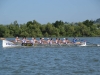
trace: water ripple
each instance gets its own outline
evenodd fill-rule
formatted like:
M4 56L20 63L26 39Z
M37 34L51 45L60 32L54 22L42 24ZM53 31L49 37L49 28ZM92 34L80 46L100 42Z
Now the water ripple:
M0 50L0 74L3 75L99 75L100 73L100 52L99 48L92 47L66 47L56 48L52 47L54 48L10 48L2 50Z

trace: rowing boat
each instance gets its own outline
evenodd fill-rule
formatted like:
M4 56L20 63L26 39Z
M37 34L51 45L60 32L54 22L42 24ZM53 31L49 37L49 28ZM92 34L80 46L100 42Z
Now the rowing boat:
M47 44L38 44L26 43L18 42L14 42L6 40L2 40L2 47L16 47L29 46L27 47L31 46L35 47L42 46L86 46L86 42L83 42L79 44L78 43L74 43L62 44L51 44L53 45Z
M13 47L22 46L20 44L16 44L13 42L6 40L2 40L2 46L5 47Z
M62 44L51 44L53 45L47 44L38 44L26 43L18 42L14 42L6 40L2 40L2 47L19 47L26 46L30 47L28 46L36 47L45 46L43 47L52 46L54 47L59 46L86 46L86 42L83 42L79 44L75 43Z

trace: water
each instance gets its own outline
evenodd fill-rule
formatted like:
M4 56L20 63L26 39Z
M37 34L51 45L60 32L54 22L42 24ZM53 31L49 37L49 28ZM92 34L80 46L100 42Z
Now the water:
M1 44L3 43L0 40L0 75L100 75L100 47L46 47L48 48L42 47L38 47L34 48L30 47L16 48L2 48ZM100 45L100 38L98 37L94 37L90 38L82 38L80 39L85 39L90 42L93 43L99 43ZM73 38L68 38L71 39Z

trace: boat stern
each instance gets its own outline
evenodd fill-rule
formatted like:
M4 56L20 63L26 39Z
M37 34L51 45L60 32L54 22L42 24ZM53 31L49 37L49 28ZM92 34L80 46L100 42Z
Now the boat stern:
M2 40L2 47L11 47L16 45L12 42L6 40Z

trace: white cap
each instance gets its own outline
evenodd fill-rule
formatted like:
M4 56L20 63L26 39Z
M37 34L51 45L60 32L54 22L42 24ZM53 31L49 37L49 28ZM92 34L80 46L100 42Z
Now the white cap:
M44 39L43 37L42 39Z
M65 39L64 37L63 39Z
M18 38L18 37L19 36L15 37Z

